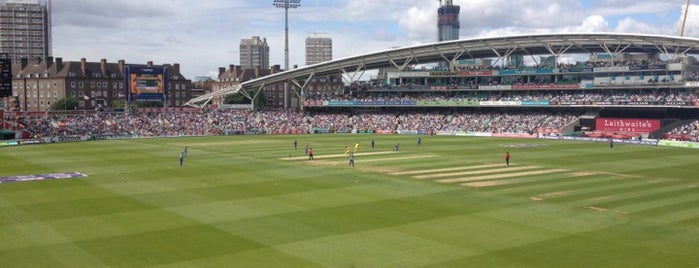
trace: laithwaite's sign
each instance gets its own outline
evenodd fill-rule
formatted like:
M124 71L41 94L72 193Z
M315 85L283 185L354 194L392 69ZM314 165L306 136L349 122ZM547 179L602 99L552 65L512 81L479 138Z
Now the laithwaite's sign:
M661 121L653 119L638 119L616 118L597 118L596 121L596 130L599 131L629 132L644 132L642 133L652 132L658 130L661 126Z

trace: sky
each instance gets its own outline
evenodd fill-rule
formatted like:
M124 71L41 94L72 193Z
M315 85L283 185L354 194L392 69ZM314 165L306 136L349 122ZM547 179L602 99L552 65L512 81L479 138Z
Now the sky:
M241 40L257 36L267 39L270 50L270 64L284 66L284 9L274 7L273 0L52 0L52 55L67 61L79 61L82 57L95 63L103 58L112 63L122 59L128 63L143 64L152 60L156 65L178 63L182 74L190 80L198 76L216 77L218 68L240 63L238 48ZM460 6L460 39L536 33L604 32L636 33L679 36L686 0L453 0L454 4ZM289 10L289 35L290 65L304 66L305 62L305 37L320 36L333 38L333 59L374 52L391 48L436 42L438 0L301 0L299 8ZM689 10L684 36L699 38L699 1L693 0Z

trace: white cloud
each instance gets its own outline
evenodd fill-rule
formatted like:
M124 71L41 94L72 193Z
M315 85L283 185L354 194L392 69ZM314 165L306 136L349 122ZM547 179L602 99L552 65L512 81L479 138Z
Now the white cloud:
M614 31L622 33L643 33L648 34L669 35L673 35L667 30L672 30L665 28L665 29L652 25L647 24L637 20L630 18L625 18L620 20Z
M699 38L699 5L690 5L686 20L684 32L684 36L688 37L692 37ZM677 21L677 29L678 34L680 32L683 16ZM683 11L684 13L684 6Z
M411 7L404 15L399 18L398 23L405 33L408 40L424 40L427 36L431 35L434 41L438 40L435 30L437 24L436 13L428 13L423 11L425 10L417 7Z
M131 63L180 63L183 73L188 77L210 73L217 74L217 68L239 63L238 47L240 39L255 36L266 38L270 46L270 63L284 65L284 11L272 6L272 1L216 0L197 1L191 0L62 0L53 2L53 27L54 55L69 60L78 60L83 57L93 62L105 57L110 63L122 58ZM460 5L461 38L536 33L569 32L633 32L676 35L679 31L680 12L686 0L558 0L454 0L454 4ZM304 40L311 32L326 32L333 40L334 59L396 47L432 42L437 39L436 26L438 0L303 0L301 8L289 10L290 36L290 64L305 65ZM699 6L693 5L690 9L685 36L699 36Z

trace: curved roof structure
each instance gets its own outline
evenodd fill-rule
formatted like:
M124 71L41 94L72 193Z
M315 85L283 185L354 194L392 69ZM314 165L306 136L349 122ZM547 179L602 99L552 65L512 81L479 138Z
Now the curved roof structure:
M340 73L345 74L390 67L402 69L410 65L431 63L443 61L450 62L463 59L494 58L502 58L515 55L549 55L607 53L660 53L668 55L676 55L699 54L699 39L683 37L636 34L610 33L557 33L553 34L532 34L455 40L404 47L380 51L343 58L286 71L244 82L239 85L213 92L190 100L185 104L192 106L204 106L212 97L230 94L243 90L260 88L266 85L287 81L298 81L314 77Z

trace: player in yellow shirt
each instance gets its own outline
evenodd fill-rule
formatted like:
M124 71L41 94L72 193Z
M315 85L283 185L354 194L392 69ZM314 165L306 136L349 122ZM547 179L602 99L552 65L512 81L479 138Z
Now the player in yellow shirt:
M358 151L359 143L360 142L357 142L354 147L354 153L356 153Z
M350 153L350 150L348 146L345 146L344 151L345 156L348 157L349 157Z

